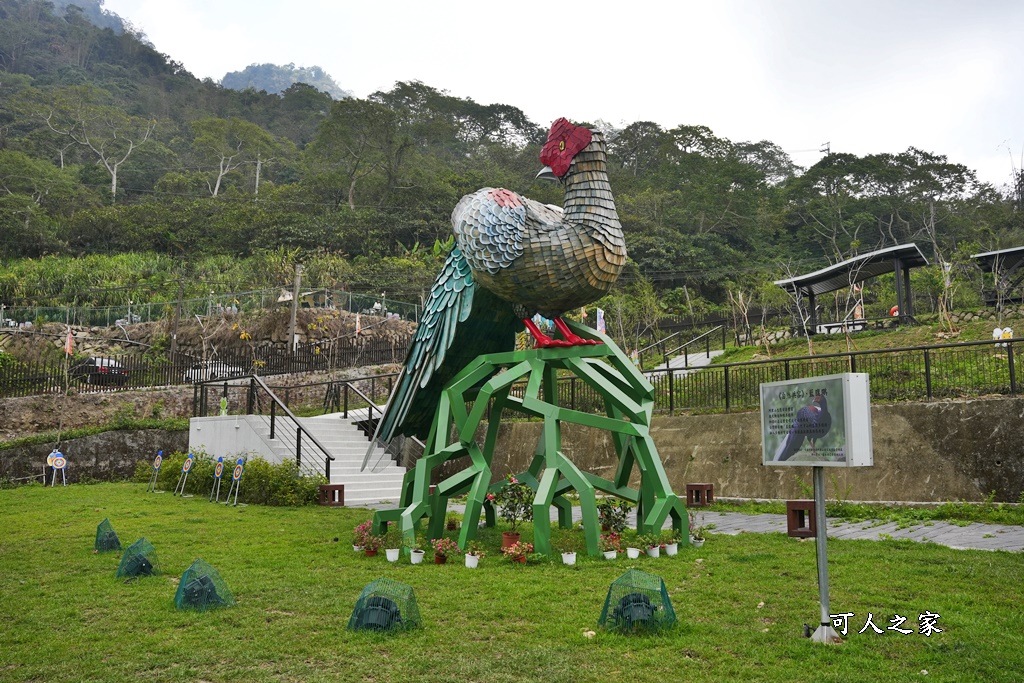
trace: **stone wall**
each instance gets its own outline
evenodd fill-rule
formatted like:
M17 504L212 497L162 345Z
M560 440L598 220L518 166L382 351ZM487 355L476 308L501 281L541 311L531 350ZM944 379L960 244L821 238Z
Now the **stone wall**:
M1024 398L995 399L878 405L873 408L874 467L826 470L828 494L850 500L942 502L952 500L982 501L993 491L997 501L1017 502L1024 487ZM651 431L673 489L683 496L686 483L714 482L717 497L788 499L804 497L799 481L810 484L810 467L767 467L761 464L759 413L656 417ZM130 477L138 460L150 460L158 447L168 451L187 449L188 432L111 432L68 442L61 447L68 456L70 480L83 475L98 479ZM563 452L582 468L609 479L613 476L617 462L609 433L566 424L563 431ZM493 466L495 479L528 468L542 430L539 422L507 422L501 426ZM40 471L50 444L0 451L0 478L26 476ZM465 466L465 461L446 464L441 472L448 475Z
M850 500L941 502L951 500L983 501L992 491L998 501L1017 502L1024 487L1024 399L1002 398L982 400L906 403L873 406L874 466L869 468L827 469L828 494ZM798 480L811 484L810 467L767 467L761 464L760 423L758 412L735 414L655 417L651 432L673 489L683 496L686 483L713 482L716 496L750 498L789 499L805 497ZM583 469L609 479L613 476L617 460L608 433L566 424L563 431L563 452ZM494 464L495 478L525 469L530 463L541 432L540 422L503 423L499 436ZM445 474L461 469L463 463L447 464Z
M157 451L162 449L166 453L186 450L188 446L188 431L143 430L139 431L113 431L63 442L60 449L69 462L65 472L69 484L85 480L114 481L128 479L134 475L136 463L140 461L152 462ZM53 444L40 444L0 451L0 479L17 479L42 473L46 458L52 449ZM57 479L58 485L62 478L58 472Z

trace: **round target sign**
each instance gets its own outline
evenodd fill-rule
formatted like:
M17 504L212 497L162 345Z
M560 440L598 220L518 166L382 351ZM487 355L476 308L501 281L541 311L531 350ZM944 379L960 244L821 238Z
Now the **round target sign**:
M218 461L215 467L215 477L219 479L222 475L224 467L222 459Z
M53 468L59 470L64 469L67 463L65 457L58 455L53 458L52 465Z
M182 468L182 472L189 472L192 466L193 462L193 458L189 457L184 461Z
M155 458L153 465L154 470L159 470L162 463L162 455L158 454Z
M237 464L234 469L233 474L233 480L237 481L241 478L243 471L243 467L241 464Z

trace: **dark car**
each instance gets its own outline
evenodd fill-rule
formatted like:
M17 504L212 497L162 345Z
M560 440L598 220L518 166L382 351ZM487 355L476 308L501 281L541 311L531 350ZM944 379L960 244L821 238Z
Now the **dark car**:
M186 383L197 383L212 380L237 377L245 375L245 371L241 368L221 361L204 361L192 365L185 373L183 378Z
M96 385L111 384L123 385L128 382L129 374L125 367L113 359L90 357L72 366L70 370L71 376L87 383Z

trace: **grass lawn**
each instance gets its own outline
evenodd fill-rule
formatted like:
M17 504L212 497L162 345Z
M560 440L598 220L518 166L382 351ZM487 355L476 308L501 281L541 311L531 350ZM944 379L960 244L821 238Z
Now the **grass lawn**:
M711 535L703 549L684 548L677 557L581 561L575 568L536 558L527 565L511 565L494 550L475 571L456 563L413 565L355 554L349 542L352 527L370 515L363 510L214 506L203 497L184 499L145 493L143 484L102 484L51 489L30 486L0 491L0 620L0 681L535 681L620 679L717 681L1013 681L1024 671L1024 555L948 549L914 542L829 541L832 612L854 612L845 645L823 647L800 637L803 623L814 623L818 614L814 545L777 534ZM663 577L680 621L674 629L655 636L629 637L601 631L597 625L608 584L631 566ZM382 576L413 585L425 626L391 637L345 631L361 587ZM199 556L217 568L233 592L238 606L208 613L177 612L172 603L178 577ZM145 535L155 546L164 575L125 582L114 578L120 555L92 553L96 525L108 516L125 546ZM859 633L870 611L883 631L897 613L914 633ZM927 637L917 633L919 613L937 613L940 632ZM499 535L490 529L482 539L496 549Z

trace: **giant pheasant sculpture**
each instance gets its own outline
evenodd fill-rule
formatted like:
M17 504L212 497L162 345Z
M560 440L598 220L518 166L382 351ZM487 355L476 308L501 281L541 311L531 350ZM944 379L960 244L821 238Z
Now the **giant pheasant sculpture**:
M538 175L557 178L564 184L564 207L545 205L502 188L483 188L462 198L453 211L452 221L456 244L433 285L401 375L379 425L377 436L386 442L398 434L427 436L440 391L453 376L478 355L513 350L516 333L524 323L540 347L565 346L594 343L574 335L560 318L563 313L595 301L609 291L626 262L626 247L608 180L606 147L601 133L573 125L563 118L554 122L539 157L544 167ZM552 338L540 332L530 318L537 313L553 319L563 338Z

